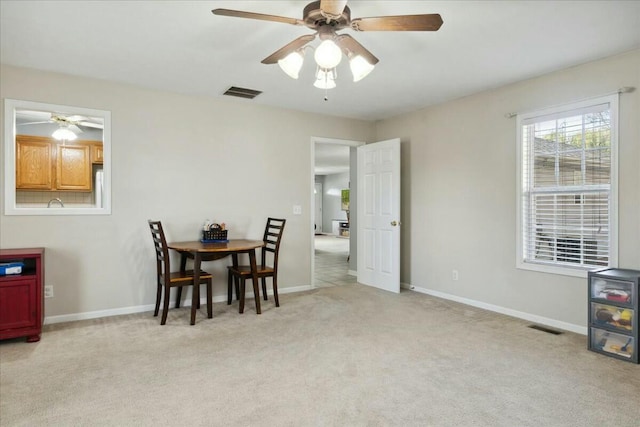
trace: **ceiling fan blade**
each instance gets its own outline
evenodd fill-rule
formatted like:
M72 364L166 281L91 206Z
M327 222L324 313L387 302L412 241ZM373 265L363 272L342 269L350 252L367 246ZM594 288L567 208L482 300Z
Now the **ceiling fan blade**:
M81 133L83 132L81 128L74 124L70 124L68 127L69 129L75 133Z
M419 15L406 15L360 18L351 20L351 28L357 31L436 31L441 27L443 20L439 14L423 14Z
M290 53L302 47L316 38L315 34L311 35L304 35L294 40L261 61L264 64L272 64L285 57Z
M40 124L51 123L53 123L49 120L45 121L41 121L31 122L20 123L16 123L16 126L29 125Z
M66 116L65 119L71 122L77 122L83 120L87 120L87 117L79 115L74 115L70 116Z
M249 12L218 8L211 11L215 15L235 17L277 22L286 23L294 25L304 25L304 22L298 19L286 17L264 14Z
M342 14L347 3L347 0L320 0L320 10L326 14L330 16L339 16Z
M344 50L345 49L349 51L355 55L360 55L365 59L372 65L379 63L379 59L375 56L352 37L346 34L343 34L336 37L335 40L336 44Z
M87 121L81 121L76 123L80 126L94 128L98 129L102 129L104 128L102 124L98 123L91 122Z
M16 110L16 118L19 119L29 120L36 121L43 121L51 119L51 113L49 112L38 111L22 110Z

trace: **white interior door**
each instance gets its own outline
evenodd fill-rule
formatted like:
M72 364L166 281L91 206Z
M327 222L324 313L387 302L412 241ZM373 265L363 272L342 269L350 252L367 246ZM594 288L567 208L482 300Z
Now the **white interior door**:
M323 197L323 187L322 183L316 182L314 188L315 205L314 222L314 230L316 234L323 232L322 226L323 222L322 205Z
M357 162L358 166L357 193L357 277L359 283L398 293L400 289L400 138L364 145L357 148Z

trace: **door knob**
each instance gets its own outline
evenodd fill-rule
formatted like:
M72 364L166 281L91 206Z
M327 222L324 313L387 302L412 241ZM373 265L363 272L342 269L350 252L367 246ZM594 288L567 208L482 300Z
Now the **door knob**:
M397 226L398 224L398 222L394 220L395 221L391 221L391 226Z

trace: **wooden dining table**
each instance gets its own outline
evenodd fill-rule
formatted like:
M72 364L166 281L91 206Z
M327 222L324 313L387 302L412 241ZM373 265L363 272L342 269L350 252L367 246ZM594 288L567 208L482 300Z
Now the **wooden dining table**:
M221 259L226 257L232 254L233 264L237 267L238 259L238 254L248 253L252 273L254 293L256 310L257 314L261 314L258 280L256 257L256 249L264 246L263 240L231 239L225 242L215 242L207 243L200 241L170 242L167 246L171 249L177 251L181 256L181 260L180 267L181 271L185 271L187 259L193 259L194 283L199 283L199 275L202 261L211 261ZM199 300L199 286L194 286L192 304L195 306ZM244 306L244 295L240 299L240 305L239 312L243 314ZM191 312L191 325L195 324L195 311ZM178 288L178 302L180 299L180 292L182 288Z

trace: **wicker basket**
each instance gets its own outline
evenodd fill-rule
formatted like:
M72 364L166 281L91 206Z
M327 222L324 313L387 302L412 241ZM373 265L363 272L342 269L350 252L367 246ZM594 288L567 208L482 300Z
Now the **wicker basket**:
M208 230L203 230L203 240L227 240L227 230L223 230L219 228L211 228Z

